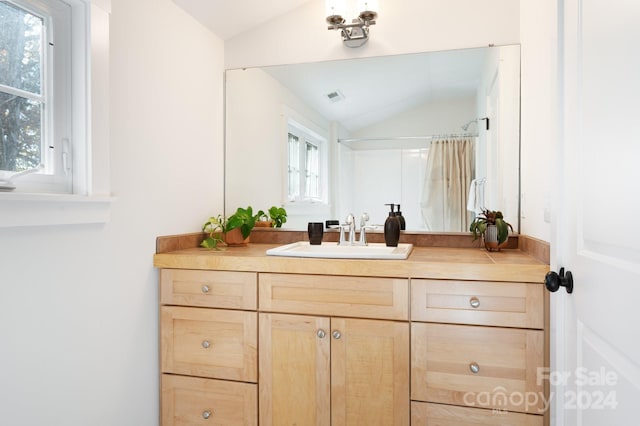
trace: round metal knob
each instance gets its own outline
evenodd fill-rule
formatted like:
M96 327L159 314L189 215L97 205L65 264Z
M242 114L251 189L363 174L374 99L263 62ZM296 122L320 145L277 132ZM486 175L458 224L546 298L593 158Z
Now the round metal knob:
M203 293L207 294L210 290L209 286L207 285L203 285L201 289Z
M319 329L317 332L317 336L320 338L324 338L326 336L326 332L322 329Z
M208 349L210 346L210 342L208 340L204 340L202 343L202 347L206 349Z
M476 297L472 297L469 301L471 307L474 308L474 309L479 307L480 306L480 302L478 298Z
M473 363L469 364L469 368L472 373L475 374L479 373L480 369L479 365L475 362L471 362Z
M341 338L341 334L340 331L336 330L335 329L332 333L332 335L335 339L339 339Z
M555 292L561 287L565 287L567 292L567 293L571 294L573 291L573 280L572 273L569 271L565 272L564 268L560 268L559 274L553 271L548 272L545 276L545 285L547 289L551 292Z
M202 418L205 419L205 420L210 418L212 414L213 413L209 410L204 410L202 414Z

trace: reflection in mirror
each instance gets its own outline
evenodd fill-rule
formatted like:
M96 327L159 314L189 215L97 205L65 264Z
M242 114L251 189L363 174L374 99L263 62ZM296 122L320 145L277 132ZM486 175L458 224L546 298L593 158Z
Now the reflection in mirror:
M265 210L274 205L283 205L290 214L284 228L304 230L308 223L333 219L343 221L350 212L358 218L366 211L370 218L369 224L383 224L390 210L385 204L400 204L408 231L466 232L476 210L483 207L501 211L518 232L519 212L519 176L520 46L495 47L230 70L226 71L225 213L246 205Z

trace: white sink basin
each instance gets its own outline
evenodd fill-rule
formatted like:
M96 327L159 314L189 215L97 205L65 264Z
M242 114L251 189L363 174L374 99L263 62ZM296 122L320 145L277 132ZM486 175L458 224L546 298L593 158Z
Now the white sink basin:
M365 259L406 259L412 251L413 244L400 243L397 247L388 247L382 243L370 243L365 246L354 246L340 245L330 242L319 245L310 245L308 241L302 241L273 248L266 251L266 255L293 257L322 258Z

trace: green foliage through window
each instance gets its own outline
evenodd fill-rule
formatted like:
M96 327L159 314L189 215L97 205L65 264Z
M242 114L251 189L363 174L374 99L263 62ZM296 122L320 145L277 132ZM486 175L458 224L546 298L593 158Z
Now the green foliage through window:
M36 167L41 163L42 151L43 117L44 104L43 91L43 49L44 23L43 19L6 2L0 2L0 170L13 171L20 171Z

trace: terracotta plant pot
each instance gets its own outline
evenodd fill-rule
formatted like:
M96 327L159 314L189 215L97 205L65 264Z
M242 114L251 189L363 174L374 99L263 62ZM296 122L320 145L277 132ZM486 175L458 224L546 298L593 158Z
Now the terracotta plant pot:
M256 221L255 223L255 227L266 227L270 228L273 227L273 223L275 223L271 220L267 221Z
M239 246L246 245L249 241L249 237L243 240L242 234L240 228L236 228L230 231L229 231L224 234L224 239L225 243L229 246Z

